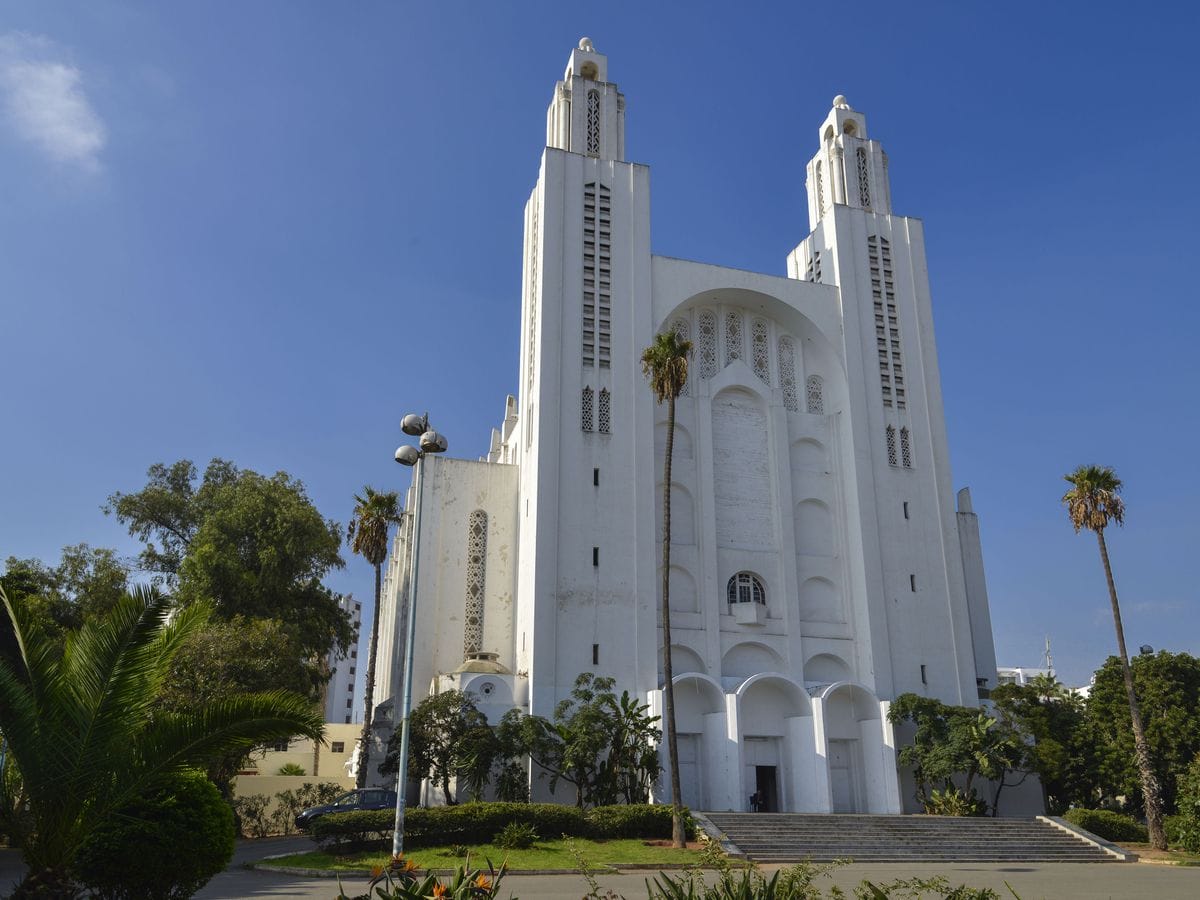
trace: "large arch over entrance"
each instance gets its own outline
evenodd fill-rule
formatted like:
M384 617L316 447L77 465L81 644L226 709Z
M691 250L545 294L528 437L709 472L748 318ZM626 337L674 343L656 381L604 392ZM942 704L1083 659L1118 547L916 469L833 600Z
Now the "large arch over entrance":
M830 810L836 813L900 813L900 805L893 732L885 713L885 707L869 689L855 682L843 681L828 686L814 703L819 740L823 747L827 763Z
M735 720L730 731L738 746L737 774L730 781L741 786L741 795L735 809L750 809L750 796L761 791L765 811L796 812L827 812L829 792L824 761L818 756L813 706L805 688L786 675L768 672L749 677L736 691Z

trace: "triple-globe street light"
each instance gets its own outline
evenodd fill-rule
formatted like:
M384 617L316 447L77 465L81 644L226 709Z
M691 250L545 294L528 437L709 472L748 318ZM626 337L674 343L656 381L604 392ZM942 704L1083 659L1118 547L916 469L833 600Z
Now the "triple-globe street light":
M411 549L411 566L409 583L402 700L399 710L401 717L401 741L398 763L396 816L394 825L393 856L402 853L408 779L407 771L411 728L412 683L414 659L417 585L421 526L423 460L427 455L445 452L447 448L446 438L429 426L428 415L408 414L401 420L401 429L406 435L419 436L419 448L407 444L395 450L395 458L398 463L414 468L415 505Z

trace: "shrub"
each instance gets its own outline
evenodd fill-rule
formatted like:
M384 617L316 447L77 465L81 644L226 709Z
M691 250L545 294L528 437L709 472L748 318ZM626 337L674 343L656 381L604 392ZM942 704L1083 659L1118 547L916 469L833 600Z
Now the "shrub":
M1116 842L1137 843L1148 843L1148 833L1146 827L1138 823L1130 816L1107 810L1089 810L1076 808L1068 810L1063 818L1067 821L1103 839Z
M174 776L155 792L132 803L98 827L76 857L75 869L78 878L105 900L180 900L190 897L230 862L234 849L235 834L232 811L213 784L202 773L194 772Z
M470 803L456 806L408 809L405 820L405 845L414 847L453 844L477 844L491 842L507 824L529 824L541 835L588 836L594 831L578 808L554 804L493 803ZM330 814L317 819L310 828L310 836L323 847L382 840L393 828L394 812L384 811Z
M978 798L973 789L969 794L956 788L948 788L943 791L933 790L925 802L924 807L926 813L932 815L963 817L983 816L986 812L986 804Z
M271 800L270 796L263 794L254 794L233 798L232 805L236 824L239 835L244 838L265 838L270 834L272 822L267 813Z
M672 808L668 805L630 804L596 807L586 812L585 818L591 830L592 836L602 838L630 838L669 839L672 835ZM684 807L684 824L687 835L690 839L695 833L695 825L689 811Z
M301 766L295 763L287 763L279 768L276 774L280 776L304 776L307 774L305 769Z
M531 824L512 822L502 828L492 841L494 845L506 849L527 849L533 846L538 837L536 829Z

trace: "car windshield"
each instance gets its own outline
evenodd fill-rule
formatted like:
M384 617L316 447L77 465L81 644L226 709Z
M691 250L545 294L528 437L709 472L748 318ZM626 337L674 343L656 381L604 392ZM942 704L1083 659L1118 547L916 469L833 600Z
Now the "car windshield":
M356 792L352 792L341 796L333 804L337 806L352 806L357 805L358 800L358 796Z

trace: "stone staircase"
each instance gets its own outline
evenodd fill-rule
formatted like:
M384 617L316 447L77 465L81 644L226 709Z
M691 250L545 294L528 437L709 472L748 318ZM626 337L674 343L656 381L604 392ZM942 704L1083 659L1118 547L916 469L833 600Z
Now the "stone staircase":
M823 815L713 812L701 814L725 839L752 860L765 864L803 861L826 862L845 857L861 862L1113 862L1118 860L1100 848L1045 821L1029 818L962 818L921 815Z

